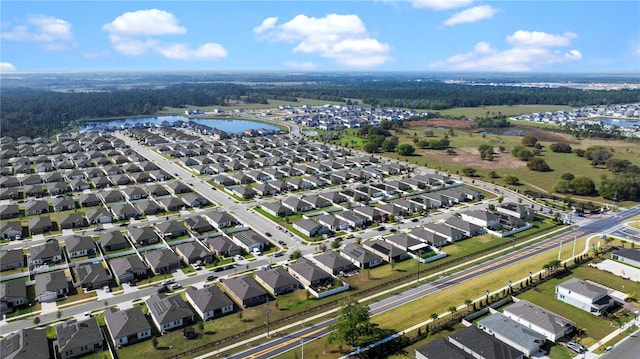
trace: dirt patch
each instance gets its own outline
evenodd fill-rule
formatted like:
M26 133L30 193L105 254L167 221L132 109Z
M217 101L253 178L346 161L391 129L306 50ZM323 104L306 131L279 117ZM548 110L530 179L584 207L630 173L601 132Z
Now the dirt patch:
M435 119L421 120L417 120L409 122L412 127L428 126L435 127L440 127L458 129L471 129L475 122L466 120L462 120L439 118L433 118Z
M476 148L464 147L460 148L456 148L456 155L449 155L441 151L427 150L418 150L419 153L427 156L443 163L454 163L480 169L511 169L520 168L526 166L526 163L517 159L508 153L503 153L495 154L494 160L490 161L481 160L479 152Z

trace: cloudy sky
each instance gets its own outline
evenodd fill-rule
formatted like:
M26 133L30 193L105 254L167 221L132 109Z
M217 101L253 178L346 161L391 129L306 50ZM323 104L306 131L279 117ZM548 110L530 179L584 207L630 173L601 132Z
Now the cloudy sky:
M0 71L39 71L197 70L222 71L236 70L317 71L416 71L569 72L640 72L640 1L484 1L462 0L290 1L31 1L4 0L0 4Z

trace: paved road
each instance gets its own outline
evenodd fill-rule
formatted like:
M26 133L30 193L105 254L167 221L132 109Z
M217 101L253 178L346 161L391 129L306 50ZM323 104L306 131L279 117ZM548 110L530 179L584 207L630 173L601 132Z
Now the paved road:
M578 237L606 232L614 229L623 221L640 214L640 205L616 215L596 220L586 225L519 250L454 274L423 285L370 305L370 314L375 315L436 292L447 289L459 283L470 280L476 277L542 253L560 245L569 243ZM275 356L302 345L303 340L312 340L328 334L328 326L335 320L331 319L311 328L306 328L289 335L232 355L230 358L267 358Z
M638 338L640 335L640 330L638 330L622 341L613 346L612 350L600 356L603 359L640 359L640 339Z

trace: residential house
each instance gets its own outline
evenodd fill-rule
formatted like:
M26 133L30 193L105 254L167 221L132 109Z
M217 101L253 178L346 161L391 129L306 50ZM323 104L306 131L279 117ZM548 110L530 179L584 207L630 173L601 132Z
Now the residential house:
M346 210L335 214L336 218L337 218L346 222L353 228L360 228L364 226L368 222L366 218L358 214L351 210Z
M110 208L113 214L113 216L119 220L127 220L141 215L141 212L128 202L123 203L119 203L111 205Z
M344 257L333 251L327 251L311 257L311 260L319 267L330 274L337 275L341 273L346 273L352 271L356 269L355 265Z
M205 263L205 264L213 262L214 258L214 254L202 244L199 241L195 240L189 242L178 244L175 248L176 253L181 256L186 265L197 263Z
M189 234L186 228L176 220L170 220L168 221L164 221L155 223L156 230L165 240L179 237L184 236Z
M108 232L107 232L100 235L99 243L105 251L112 251L121 250L130 247L130 243L121 231L117 230L113 230Z
M34 217L29 219L28 223L30 232L32 236L35 235L47 233L52 231L54 227L50 217L48 216L42 216L38 217Z
M503 315L545 336L548 341L555 342L561 338L569 335L575 329L575 323L567 319L525 300L519 299L514 303L504 308Z
M116 190L112 190L108 191L103 191L99 192L105 203L110 203L122 201L125 199L123 195L120 191Z
M268 213L274 216L279 217L285 217L293 215L294 211L290 208L286 206L279 202L269 202L261 204L261 208L264 209Z
M103 207L97 208L92 208L85 211L85 215L89 224L102 224L111 223L113 219L113 215L110 211Z
M130 344L136 343L148 339L152 337L152 332L151 327L140 306L134 306L134 307L122 310L118 310L114 308L109 308L104 311L104 321L113 343L116 348Z
M596 283L587 280L583 280L576 278L572 278L556 286L556 298L566 303L595 315L603 315L608 309L614 305L614 300L608 294L609 289Z
M1 204L0 207L0 219L5 219L18 218L20 215L20 210L18 205L16 204Z
M175 270L180 268L180 257L173 252L169 249L164 248L150 251L145 253L144 257L146 261L155 275L169 273Z
M28 304L28 299L27 295L26 282L23 280L17 279L19 280L9 280L0 282L0 315L7 313L10 313L19 308Z
M349 223L336 217L335 215L331 214L323 214L316 217L318 223L326 227L330 230L335 232L342 231L346 231L349 227Z
M250 187L248 187L243 185L239 185L239 186L234 187L232 191L235 195L243 199L250 199L256 196L257 193Z
M425 229L421 227L413 227L408 234L408 235L417 239L434 247L441 247L448 244L448 240L444 237L434 232Z
M155 200L151 199L142 199L144 200L139 200L135 202L135 206L141 214L146 215L157 215L165 211L165 208L159 205Z
M24 254L22 249L9 249L5 250L0 250L0 271L4 271L11 270L24 267L25 263Z
M196 312L202 320L207 320L217 318L233 312L235 307L233 301L226 295L215 285L211 285L200 289L193 287L188 287L186 290L186 298Z
M64 240L66 250L70 258L75 258L85 256L95 256L96 252L95 244L91 237L75 235L68 237Z
M210 203L208 199L199 194L194 192L189 192L191 193L187 193L182 196L182 201L186 203L189 206L193 208L201 208L209 205Z
M446 338L438 338L420 347L416 348L415 353L415 358L418 359L468 359L475 359L475 357L454 345Z
M122 192L129 201L139 200L141 199L148 198L148 194L144 189L140 187L135 186L133 187L128 187L122 190Z
M22 329L16 332L7 335L0 339L0 356L4 359L49 359L54 357L47 337L47 331L44 329L29 328L27 329Z
M60 229L70 229L87 227L89 222L83 217L82 213L67 213L58 215L57 220L58 225Z
M478 328L491 335L508 345L523 353L527 357L531 357L541 351L541 346L545 344L546 340L545 336L497 312L489 316L478 321Z
M153 244L158 243L160 239L155 231L150 227L129 227L128 229L131 238L134 244L138 246L144 246Z
M362 246L366 249L381 257L385 261L390 262L398 262L409 258L407 252L387 242L381 240L379 241L366 240L362 242Z
M301 256L295 263L288 266L288 270L291 275L306 287L316 287L321 284L332 281L332 276L311 261Z
M206 215L214 226L219 229L231 227L241 224L239 223L241 222L232 215L227 212L217 211L207 212Z
M98 262L96 263L88 263L79 265L75 269L78 280L77 283L79 283L81 287L91 290L101 288L108 285L111 281L112 277L106 270L102 263Z
M535 211L530 207L525 205L519 204L512 202L503 202L496 207L496 212L511 216L528 221L532 221L535 217Z
M484 228L476 224L454 217L450 217L443 223L446 225L462 232L466 237L471 237L487 232Z
M35 275L35 293L36 299L40 302L52 302L69 294L69 285L67 277L65 275L64 271L56 271L52 272L48 272Z
M75 202L73 197L69 196L64 196L60 198L58 197L57 197L53 199L53 207L54 211L59 212L63 211L72 210L76 208Z
M301 212L310 211L314 207L309 203L296 197L288 197L281 203L286 207L287 207L293 211L294 212L298 212L303 211Z
M33 215L37 215L45 213L49 213L49 204L47 201L43 200L28 200L25 204L25 214L28 216Z
M4 239L13 240L17 240L22 239L23 232L22 223L19 221L7 221L3 222L0 222L0 238Z
M369 251L358 245L353 243L349 243L340 251L340 255L344 257L353 263L357 267L361 269L373 268L379 265L383 264L383 260L380 256Z
M497 228L500 224L500 217L496 214L488 211L480 210L472 210L468 211L460 212L462 220L478 225L482 227L490 228Z
M242 248L231 240L225 236L218 236L211 238L207 239L206 242L215 254L222 257L232 257L238 255L242 253Z
M458 229L439 223L427 223L424 227L425 230L430 231L443 237L447 239L448 241L453 242L461 240L464 238L464 233Z
M95 317L91 317L79 322L75 319L65 321L55 326L58 350L61 359L69 359L85 355L89 353L102 352L104 339L101 330Z
M275 269L260 270L255 273L255 280L274 296L288 293L296 290L300 287L298 281L283 268L273 268Z
M150 297L147 301L147 305L150 316L153 322L161 333L173 329L192 323L195 319L194 315L188 304L182 299L180 295L174 295L165 297L155 294Z
M270 246L270 242L264 237L253 230L238 232L233 233L233 237L234 241L244 247L247 251L252 252L256 249L262 251Z
M618 249L612 253L612 259L633 266L640 268L640 251L634 248L622 248Z
M62 253L59 243L56 239L48 239L44 244L31 247L29 256L30 258L31 266L37 266L52 263L58 263L63 260Z
M266 302L268 298L267 292L253 279L247 276L243 276L241 277L227 278L222 283L227 293L234 302L241 308L246 308L262 304Z
M133 283L139 280L147 277L148 268L137 254L131 256L115 258L109 261L113 275L117 283L121 285L124 283Z
M325 234L330 233L330 229L313 220L309 219L301 219L293 222L293 228L305 235L312 237L317 235L321 235Z
M524 354L509 345L504 343L495 337L486 333L474 326L469 326L458 331L450 335L449 340L455 346L467 353L472 355L473 358L480 359L524 359Z
M184 219L184 224L192 231L196 233L201 234L214 231L215 229L211 223L206 219L202 216L191 216L193 217L188 217Z

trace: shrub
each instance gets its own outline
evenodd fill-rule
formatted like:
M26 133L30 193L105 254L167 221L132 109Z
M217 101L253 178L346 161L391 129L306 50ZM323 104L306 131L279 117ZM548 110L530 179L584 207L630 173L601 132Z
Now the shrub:
M505 183L509 185L518 185L520 184L519 179L518 177L511 175L509 175L505 177Z
M415 148L412 145L408 144L402 144L398 146L397 149L398 154L406 156L413 154L415 152Z
M572 149L570 145L566 143L553 143L555 144L551 144L549 148L554 152L559 153L571 153L572 151Z
M528 134L522 138L521 143L526 146L531 147L535 146L538 141L538 140L534 135Z
M527 167L532 170L534 171L543 172L550 171L551 169L543 158L533 158L527 162Z

